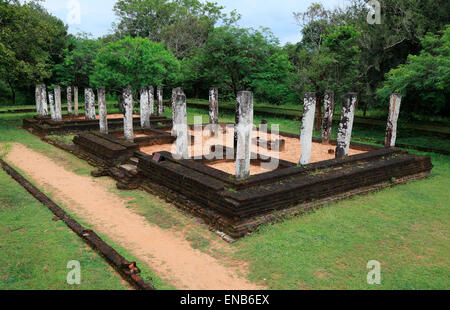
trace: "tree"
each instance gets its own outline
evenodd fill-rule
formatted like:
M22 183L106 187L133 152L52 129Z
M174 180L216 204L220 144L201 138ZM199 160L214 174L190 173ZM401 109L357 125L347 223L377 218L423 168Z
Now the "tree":
M155 86L174 85L178 80L178 75L180 68L180 64L173 54L165 49L163 44L152 42L147 39L126 37L126 38L116 42L110 42L100 49L95 60L95 69L91 77L92 84L96 86L104 86L116 92L121 92L126 85L131 85L136 92L142 86L154 85Z
M312 3L306 12L302 13L293 13L298 25L302 28L301 32L303 37L296 51L295 60L297 64L297 71L301 81L305 84L305 89L316 93L316 111L315 130L320 130L322 122L322 107L321 103L322 95L325 90L323 86L326 77L329 72L328 67L332 61L324 51L323 45L325 36L328 32L328 28L331 24L331 17L332 13L324 8L322 4L316 3Z
M403 94L404 98L403 110L409 114L415 113L428 114L441 114L444 116L450 116L450 24L445 29L436 35L432 34L428 34L422 41L423 50L417 55L410 55L407 62L390 71L386 76L386 80L383 87L378 90L378 94L386 101L389 97L391 93L398 92Z
M446 0L379 0L381 7L381 24L370 25L367 21L369 10L365 0L351 0L351 4L344 11L336 12L337 19L349 24L354 25L361 34L358 40L358 45L361 51L359 75L359 80L366 85L364 89L366 99L364 105L364 113L368 107L374 104L376 90L383 83L386 73L401 64L405 63L410 54L417 55L422 47L420 42L428 32L436 32L442 29L450 20L450 2Z
M198 0L176 0L172 1L166 0L120 0L115 5L114 10L119 19L119 21L115 28L117 33L123 36L143 37L155 42L164 42L174 53L180 59L194 55L195 51L206 43L209 33L217 22L221 21L226 24L235 22L239 17L234 11L228 16L222 12L223 8L215 3L209 2L204 3Z
M184 69L184 79L188 84L192 85L198 82L203 85L221 87L221 93L229 93L236 97L238 92L242 90L253 90L257 98L273 103L279 104L285 101L289 95L288 80L292 69L286 53L278 46L279 42L266 28L260 31L224 26L215 29L211 34L207 43L186 65Z
M95 68L94 62L96 58L98 50L101 48L102 42L99 40L91 39L87 33L80 33L75 37L70 35L68 46L64 51L65 55L64 60L59 64L55 66L55 73L58 84L69 86L74 85L81 87L88 87L90 84L90 77L93 73Z
M36 2L32 1L21 5L19 1L1 1L0 6L0 75L6 82L10 88L12 96L12 104L15 104L17 89L23 87L29 87L52 77L53 71L53 66L61 60L67 34L67 28L62 21L51 15Z

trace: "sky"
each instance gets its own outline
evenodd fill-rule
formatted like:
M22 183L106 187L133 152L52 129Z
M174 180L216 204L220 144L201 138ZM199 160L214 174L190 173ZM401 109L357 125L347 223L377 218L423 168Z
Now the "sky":
M279 38L282 44L289 42L294 43L300 41L299 26L295 23L293 12L304 12L312 2L321 2L326 8L333 8L337 6L343 7L347 2L346 0L211 0L225 7L225 12L229 12L235 9L242 15L239 25L243 27L250 27L254 28L265 27L270 28L273 33ZM49 12L61 19L69 26L69 32L73 34L80 32L87 32L96 37L108 34L111 30L111 25L116 19L113 9L116 0L45 0L43 4ZM81 12L79 21L76 14L70 14L79 6Z

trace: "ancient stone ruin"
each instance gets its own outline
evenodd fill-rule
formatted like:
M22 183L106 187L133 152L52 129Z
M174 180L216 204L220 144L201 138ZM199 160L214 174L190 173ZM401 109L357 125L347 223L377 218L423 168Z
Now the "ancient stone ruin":
M51 133L77 132L73 147L65 149L99 167L94 176L108 175L115 178L119 189L140 188L164 198L183 210L201 218L215 229L234 238L240 238L257 229L259 225L270 222L287 215L300 214L330 202L428 176L433 166L429 157L417 156L394 148L401 98L399 94L392 94L386 134L386 147L378 147L351 142L354 115L357 102L357 93L349 93L344 98L337 141L331 140L335 99L333 91L326 91L324 98L324 119L322 125L322 139L313 138L317 93L305 93L302 127L301 132L296 134L275 131L278 136L272 137L273 130L267 130L267 135L262 134L267 128L267 122L263 122L257 130L253 124L253 93L246 91L239 92L236 101L236 124L220 124L218 117L218 89L212 88L210 92L210 115L209 124L188 126L186 96L181 88L172 89L172 101L173 119L162 117L162 87L157 88L157 115L153 115L153 86L139 88L140 117L133 117L133 97L131 87L124 88L123 95L125 114L121 117L113 117L106 114L105 88L98 88L99 120L95 119L95 97L89 88L85 90L87 117L89 113L94 118L83 120L74 120L66 116L56 122L50 120L45 116L42 92L46 92L45 86L37 85L35 94L38 117L24 120L24 128L33 129L33 133L44 136ZM196 146L194 129L204 129L216 124L218 132L230 134L223 141L210 133L202 135L201 139L218 139L199 156L193 156L191 152ZM54 92L49 92L48 97L52 120L56 120L58 112L57 103L60 90L56 86ZM289 144L296 140L295 146L300 162L283 160L283 156L292 151ZM328 160L312 161L313 149L323 146ZM253 169L274 161L279 165L273 168L253 175ZM336 154L329 154L329 144L336 147ZM222 170L231 165L235 170Z

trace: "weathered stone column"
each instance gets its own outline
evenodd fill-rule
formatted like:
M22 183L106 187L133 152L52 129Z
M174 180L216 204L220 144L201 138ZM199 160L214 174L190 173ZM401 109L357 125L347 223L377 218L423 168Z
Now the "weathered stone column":
M127 86L123 91L124 107L125 110L124 115L124 133L125 139L130 141L134 141L133 122L133 103L132 90L131 86Z
M326 91L324 99L324 117L322 125L322 143L325 144L329 144L329 143L331 139L333 123L334 105L335 105L334 96L334 92L332 91Z
M236 168L236 178L240 180L248 178L250 175L251 151L252 142L253 120L253 110L254 106L253 101L253 93L248 91L242 91L238 93L237 100L238 112L239 120L235 128L237 136Z
M173 105L173 126L172 135L177 137L176 144L176 152L174 155L176 159L189 159L189 142L188 135L187 116L186 97L181 88L177 88L173 90L173 94L176 94Z
M300 141L301 143L301 147L302 153L300 161L300 165L306 165L310 164L311 157L312 143L312 139L314 127L314 123L316 106L316 93L305 93L302 124Z
M41 111L40 116L44 117L48 116L48 112L47 95L47 91L46 86L45 84L41 84L41 103L40 107Z
M105 87L99 87L97 90L98 100L99 118L99 122L100 132L106 134L108 133L107 109L106 104L106 94Z
M55 105L55 120L58 121L62 121L62 110L61 93L61 89L59 85L58 85L54 87Z
M149 86L148 89L149 107L149 112L150 117L154 115L155 114L154 109L154 88L153 86Z
M141 87L140 92L140 119L141 127L147 129L151 128L150 127L150 120L149 99L149 91L148 87Z
M51 120L56 121L56 115L55 106L54 93L51 91L49 91L48 96L49 103L50 109Z
M72 115L72 90L71 86L68 86L66 90L67 98L67 102L68 114L71 115Z
M395 147L396 143L397 133L397 127L400 110L402 98L402 95L398 93L391 94L390 103L389 115L388 119L385 142L385 147L388 148Z
M209 101L210 105L209 110L209 116L211 128L211 134L215 134L217 131L219 123L219 110L218 89L216 88L211 88L209 92Z
M92 89L90 88L86 88L85 91L85 115L87 120L95 120L96 118L95 99L95 95Z
M41 111L41 86L37 84L36 83L35 90L35 99L36 109L37 115L40 115Z
M157 88L157 92L156 97L157 95L158 112L158 116L162 116L164 112L163 105L163 87L159 86Z
M177 97L177 96L182 94L184 95L183 89L180 87L172 89L172 95L171 99L172 105L172 119L176 118L175 117L175 111L176 107L175 105Z
M79 87L74 87L74 115L77 116L79 115L79 100L78 95L79 97L78 88Z
M339 127L337 143L336 154L336 159L344 159L348 156L350 147L352 131L353 126L355 109L357 102L357 93L348 93L344 99L342 111L341 121Z

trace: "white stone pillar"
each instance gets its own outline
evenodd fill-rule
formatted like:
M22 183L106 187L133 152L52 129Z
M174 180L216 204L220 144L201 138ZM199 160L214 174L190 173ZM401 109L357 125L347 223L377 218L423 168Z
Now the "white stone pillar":
M324 117L322 127L322 143L325 144L329 144L330 140L331 140L333 123L334 105L335 104L334 97L334 92L332 91L326 91L324 99Z
M173 125L172 136L177 136L176 143L176 152L173 156L177 159L189 159L189 144L188 133L187 116L186 97L181 88L173 89L173 93L176 94L173 105Z
M46 86L45 84L41 84L41 103L40 107L41 111L40 116L44 117L48 116L48 112L47 95L47 91Z
M106 134L108 133L107 109L106 104L106 92L105 87L100 87L97 89L99 116L99 122L100 132Z
M388 148L395 147L396 143L397 133L397 129L398 121L402 99L402 95L398 93L391 94L390 103L389 115L387 125L385 143L385 147Z
M352 132L353 125L354 119L354 115L357 102L357 93L348 93L345 97L343 103L341 121L339 127L337 143L336 154L336 159L344 159L348 156L350 148Z
M218 128L219 122L219 106L218 89L216 88L211 88L209 92L209 105L210 103L209 112L209 116L211 132L212 135L216 133Z
M96 118L95 99L95 95L92 89L90 88L86 88L85 91L85 115L87 120L95 120Z
M74 115L77 116L79 115L79 100L78 95L79 97L78 89L79 88L75 86L74 89Z
M153 86L149 86L148 89L149 107L150 117L154 115L154 88Z
M130 141L134 141L133 122L133 103L132 90L131 86L127 86L123 91L124 107L125 112L124 113L124 133L125 139Z
M172 105L172 119L176 118L175 117L175 108L176 110L175 103L178 95L184 95L183 89L180 87L179 87L177 88L172 89L172 95L171 99Z
M158 116L162 116L164 111L163 106L163 87L159 86L157 88L157 92L156 97L157 95L158 112Z
M51 118L53 121L56 121L56 115L55 106L54 93L51 91L49 91L48 96L48 100L50 108L50 112Z
M236 166L236 178L240 180L248 178L250 175L251 153L252 139L254 107L253 98L253 93L248 91L240 91L237 96L238 114L239 121L235 127L237 139Z
M66 90L67 98L67 102L68 114L71 115L72 113L72 90L71 86L68 86Z
M141 87L140 94L140 117L141 127L147 129L151 128L150 127L150 119L149 98L149 91L148 87Z
M58 85L54 87L55 105L55 120L58 121L62 121L62 110L61 93L61 89L59 85Z
M41 97L41 90L40 85L36 84L35 89L35 102L37 115L40 115Z
M311 160L312 140L314 128L315 113L316 107L316 93L305 93L304 104L302 124L301 135L300 140L302 153L300 161L300 165L309 165Z

